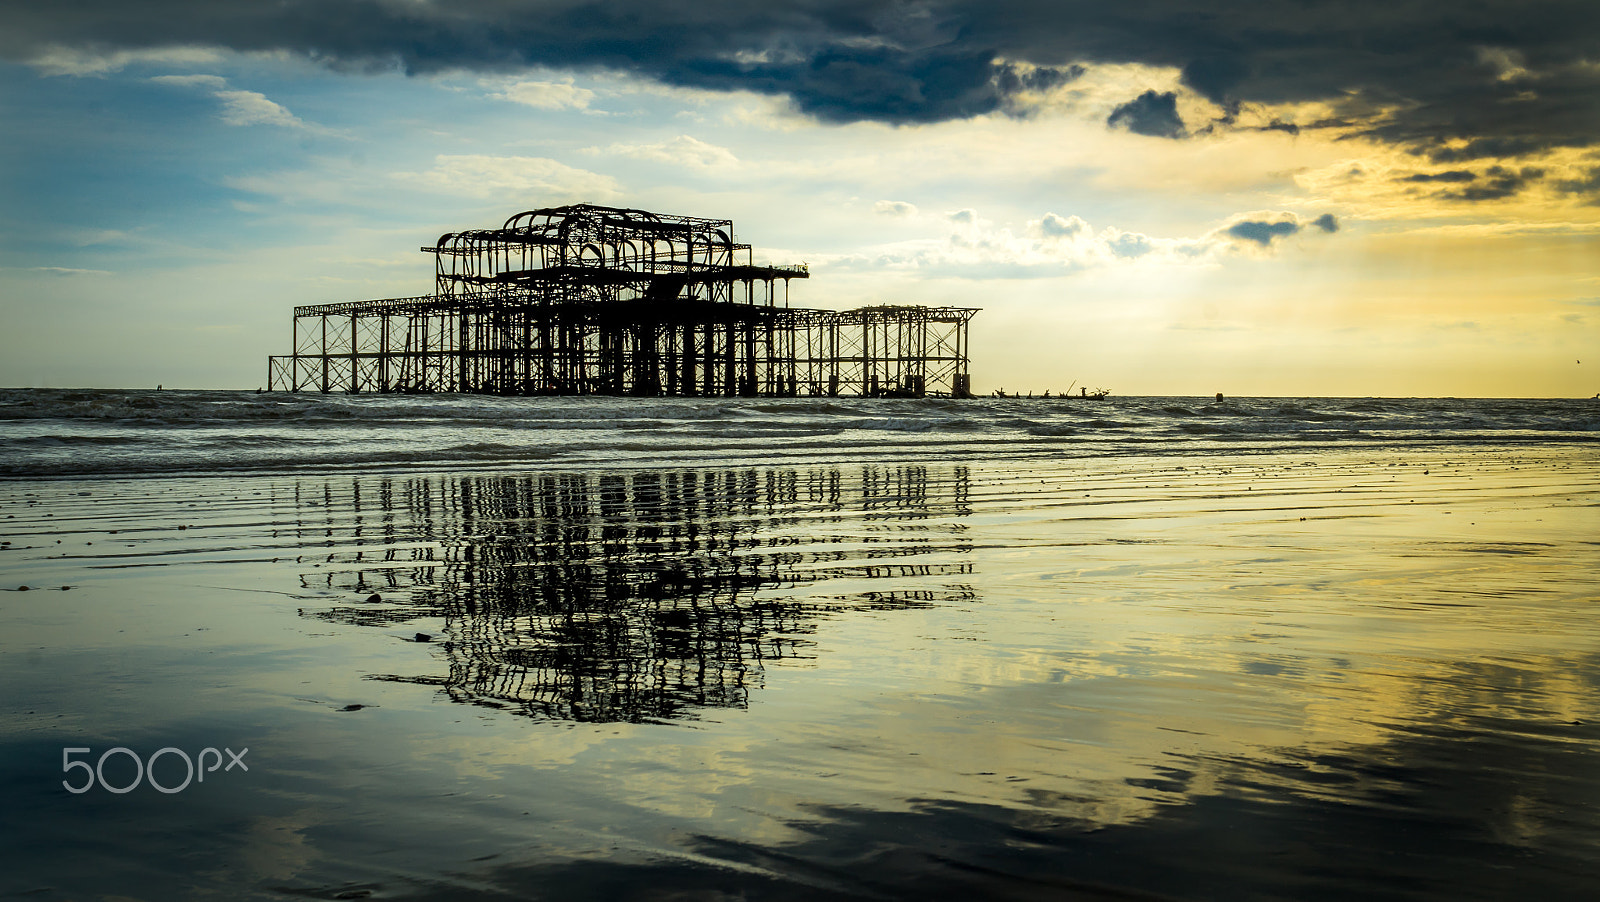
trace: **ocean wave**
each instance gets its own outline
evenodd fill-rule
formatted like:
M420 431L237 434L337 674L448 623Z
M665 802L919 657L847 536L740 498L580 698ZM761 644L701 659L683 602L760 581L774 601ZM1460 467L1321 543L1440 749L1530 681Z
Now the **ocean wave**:
M1249 454L1266 447L1393 445L1399 447L1576 442L1591 446L1600 438L1600 403L1583 400L1534 400L1234 398L1215 404L1209 398L999 399L487 397L458 395L331 395L240 392L0 389L0 475L11 477L121 473L214 472L362 467L518 465L600 466L678 461L687 465L787 456L921 457L931 454L985 457L1068 453L1104 456L1182 453L1227 447Z
M5 439L0 442L0 450L9 447L27 448L31 447L96 446L142 445L150 443L148 437L129 435L46 434Z
M903 432L922 432L939 430L955 422L956 418L919 419L903 417L891 418L867 418L847 421L838 425L847 430Z
M1270 413L1274 416L1301 420L1324 421L1341 421L1362 420L1368 418L1357 414L1338 412L1325 412L1298 405L1284 405L1276 408Z

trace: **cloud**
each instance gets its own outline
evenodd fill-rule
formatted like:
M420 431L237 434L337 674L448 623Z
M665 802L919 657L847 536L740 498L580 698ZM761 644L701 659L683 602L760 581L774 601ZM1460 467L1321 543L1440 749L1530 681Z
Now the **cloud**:
M1251 258L1273 253L1278 239L1310 229L1326 234L1338 231L1338 221L1331 213L1308 219L1292 213L1243 213L1198 237L1161 238L1108 226L1097 231L1081 218L1048 212L1036 220L1030 220L1021 236L981 218L975 210L964 209L943 217L964 227L941 238L924 238L889 243L815 262L819 266L850 270L914 270L926 276L951 276L961 278L1028 278L1057 277L1091 269L1148 264L1190 266L1214 265L1240 256L1241 244Z
M222 53L209 47L166 46L153 49L102 51L91 48L79 48L60 46L48 46L34 52L26 57L28 64L43 74L50 76L101 76L120 71L132 65L166 65L170 66L214 64L222 59Z
M544 110L587 109L594 96L594 91L575 86L571 78L558 81L513 81L505 84L489 96Z
M193 75L172 75L156 76L149 79L153 83L186 87L195 87L215 91L228 89L228 83L226 79L220 76L205 74L195 74Z
M311 128L286 108L257 92L229 89L227 80L216 75L197 74L193 75L172 75L152 77L150 81L160 84L205 89L223 103L221 118L227 124L235 126L268 125L301 129Z
M1047 213L1034 226L1039 234L1048 239L1069 239L1085 233L1089 227L1085 221L1076 216L1063 217L1054 213Z
M68 240L73 244L79 247L90 247L128 244L136 239L135 234L123 230L105 229L87 229L76 231L68 236Z
M1123 259L1136 259L1152 252L1154 247L1150 239L1143 234L1122 232L1109 228L1103 237L1106 246L1115 257Z
M873 212L879 214L899 217L914 216L917 212L917 207L911 203L896 201L881 200L874 203Z
M1401 177L1398 181L1406 183L1441 183L1462 185L1463 187L1436 192L1432 196L1440 199L1472 202L1504 199L1516 195L1530 185L1544 178L1547 170L1535 167L1523 167L1518 170L1496 165L1488 168L1481 173L1463 169L1457 169L1431 173L1416 173ZM1578 190L1569 193L1585 193L1600 186L1578 184Z
M256 92L235 90L217 92L215 96L224 102L223 121L229 125L244 126L261 124L295 128L303 128L307 125L282 106Z
M70 4L10 3L0 54L55 74L105 73L145 58L211 52L288 53L343 71L394 69L417 74L465 70L496 76L551 69L622 72L676 87L749 91L786 98L802 112L824 121L915 124L1022 110L1015 98L1058 89L1098 66L1134 64L1179 72L1184 89L1224 109L1224 122L1242 105L1321 104L1329 113L1315 123L1272 119L1278 129L1331 128L1411 148L1436 164L1530 157L1561 147L1591 147L1600 141L1600 72L1593 36L1600 31L1600 5L1590 0L1485 0L1468 4L1349 0L1338 5L1209 0L1144 0L1138 3L1019 0L820 0L803 4L746 3L741 0L576 0L556 5L477 0L438 3L379 0L145 0L81 0ZM1179 122L1161 92L1132 100L1118 123L1144 135L1177 136ZM583 98L545 81L516 101L576 106Z
M1061 67L1013 65L995 67L994 83L1000 93L1008 97L1022 94L1048 92L1080 78L1089 70L1079 63Z
M599 151L639 159L652 160L704 171L731 168L739 164L738 158L728 149L705 142L688 135L681 135L666 142L643 144L614 144Z
M1297 221L1287 220L1268 222L1253 220L1245 220L1227 227L1224 231L1230 237L1254 242L1264 247L1270 245L1274 239L1300 232L1301 226Z
M1436 173L1418 173L1407 176L1401 180L1408 182L1446 182L1453 183L1474 181L1477 177L1476 173L1466 170L1450 170Z
M1157 93L1153 90L1147 90L1132 101L1117 106L1107 119L1107 125L1114 127L1121 125L1138 134L1155 137L1182 138L1187 134L1187 130L1177 111L1176 92Z
M114 274L106 270L61 267L53 266L38 266L36 267L6 267L2 268L12 271L32 272L59 277L92 276L108 276Z
M1330 235L1340 230L1338 220L1333 214L1323 214L1313 219L1304 219L1292 213L1270 213L1266 214L1247 214L1233 219L1230 224L1215 232L1235 242L1247 242L1261 248L1268 248L1279 239L1297 234L1306 229L1313 228Z
M1553 185L1559 192L1569 194L1584 194L1589 195L1593 198L1592 203L1600 203L1600 166L1593 166L1573 178L1557 180Z
M568 166L552 159L515 156L502 157L482 155L438 155L432 169L423 173L396 173L393 177L435 191L478 197L505 198L508 202L520 196L538 207L558 201L611 199L621 193L619 184L610 177Z
M1544 177L1545 170L1533 167L1524 167L1517 172L1501 166L1492 166L1483 174L1481 183L1473 184L1454 192L1447 192L1442 196L1452 199L1470 201L1497 200L1512 196L1523 190L1527 185Z

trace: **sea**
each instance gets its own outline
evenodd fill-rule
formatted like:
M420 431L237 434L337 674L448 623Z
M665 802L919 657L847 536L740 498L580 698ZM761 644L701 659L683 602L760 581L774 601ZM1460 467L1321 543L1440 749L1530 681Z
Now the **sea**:
M1240 454L1348 449L1460 449L1600 441L1600 401L1561 399L1206 398L1188 397L951 399L498 397L459 395L308 394L196 391L0 389L0 476L21 477L436 467L553 466L557 467L738 466L774 461L799 464L835 460L947 459L1124 458L1155 454Z
M340 899L477 900L1588 900L1600 894L1600 400L1168 397L919 399L499 397L6 388L0 404L0 897L35 900Z

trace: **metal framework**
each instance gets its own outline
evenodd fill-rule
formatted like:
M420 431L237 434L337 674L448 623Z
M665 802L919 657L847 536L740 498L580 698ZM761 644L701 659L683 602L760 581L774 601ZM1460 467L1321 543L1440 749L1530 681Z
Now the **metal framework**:
M460 392L508 395L571 394L714 396L854 395L858 396L969 395L967 325L976 308L879 306L843 311L793 308L788 305L788 282L810 277L806 267L755 265L751 246L734 241L732 220L701 219L582 204L517 213L500 228L446 234L424 252L436 255L436 293L417 297L295 307L292 355L268 357L268 389L296 391Z

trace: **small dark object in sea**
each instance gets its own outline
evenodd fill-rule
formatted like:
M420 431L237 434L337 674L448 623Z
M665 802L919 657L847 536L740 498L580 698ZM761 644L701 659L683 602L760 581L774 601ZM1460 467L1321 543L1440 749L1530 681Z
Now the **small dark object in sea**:
M415 634L415 641L424 643L431 642L433 637L429 634L419 632Z
M381 597L378 593L373 593L364 600L368 603L378 603L382 601Z
M345 712L350 712L362 710L367 705L357 704L349 704L338 710Z

